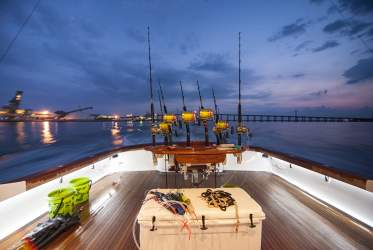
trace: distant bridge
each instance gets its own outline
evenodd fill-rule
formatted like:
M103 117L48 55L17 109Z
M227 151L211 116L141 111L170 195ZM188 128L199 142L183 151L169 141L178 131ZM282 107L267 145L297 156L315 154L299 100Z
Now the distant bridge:
M339 117L317 116L313 116L283 115L254 115L249 114L245 115L242 115L242 121L251 122L373 122L373 118L351 117ZM235 114L219 114L219 119L223 120L232 121L237 121L239 115Z

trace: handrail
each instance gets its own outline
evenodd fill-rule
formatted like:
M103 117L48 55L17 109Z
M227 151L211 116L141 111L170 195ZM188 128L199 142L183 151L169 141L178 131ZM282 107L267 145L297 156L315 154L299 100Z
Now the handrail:
M253 151L262 153L288 162L304 168L313 171L349 184L368 191L373 192L373 180L365 178L340 170L335 169L317 162L306 159L296 156L280 152L270 150L256 146L252 146L246 151ZM57 178L66 174L80 169L98 161L106 158L116 153L118 153L141 149L152 145L150 144L138 144L135 145L119 147L86 157L61 166L61 165L38 173L14 180L13 182L22 181L26 181L26 186L27 190L49 181ZM181 145L184 143L176 143Z
M355 175L346 171L336 169L311 160L288 154L276 151L265 149L261 147L255 146L251 146L250 149L251 150L265 154L288 162L309 170L338 180L360 188L368 191L373 192L373 180Z

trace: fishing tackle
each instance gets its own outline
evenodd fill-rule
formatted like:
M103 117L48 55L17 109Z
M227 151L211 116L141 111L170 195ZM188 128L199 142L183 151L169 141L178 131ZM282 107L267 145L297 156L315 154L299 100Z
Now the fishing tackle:
M181 81L178 83L180 84L180 88L182 96L183 108L182 119L185 124L186 128L186 135L187 133L186 144L188 146L190 146L190 127L189 123L194 122L195 120L195 116L193 112L188 112L185 103L185 99L184 95L183 88Z
M181 203L181 197L179 193L170 193L166 194L156 191L150 191L149 193L155 196L152 198L159 202L165 207L172 212L180 215L184 215L186 211L185 207L180 204L179 203L180 201ZM178 201L178 203L177 202L174 201Z
M199 119L197 120L200 122L202 120L204 127L205 142L205 146L208 146L209 144L208 125L208 120L212 119L214 115L213 111L211 109L207 109L203 107L202 99L200 91L200 87L198 79L197 81L197 85L200 101Z
M155 120L154 108L153 95L152 73L151 57L150 38L150 33L149 26L147 27L148 49L148 53L149 71L149 76L150 94L150 102L151 120L152 123L151 128L152 142L152 146L155 146L156 144L156 134L157 130L154 128L156 127Z
M14 249L40 249L45 247L49 243L62 233L73 226L79 224L80 220L78 214L73 216L59 216L55 218L47 220L47 221L39 224L29 233L23 237L19 244Z
M237 144L240 148L241 144L241 135L244 134L248 134L249 130L249 129L245 127L242 121L242 117L241 100L241 32L239 32L239 82L238 80L239 85L238 104L238 117L236 130L237 136Z

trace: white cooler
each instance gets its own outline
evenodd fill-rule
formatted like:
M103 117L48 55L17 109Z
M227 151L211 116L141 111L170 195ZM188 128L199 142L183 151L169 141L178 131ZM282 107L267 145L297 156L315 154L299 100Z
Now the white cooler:
M221 249L237 250L242 249L261 249L262 220L266 219L261 207L241 188L220 188L211 190L223 190L231 194L236 201L238 206L239 227L237 233L235 229L237 224L235 205L229 206L226 211L215 208L208 207L207 202L201 198L201 193L206 191L207 188L195 188L191 189L177 189L182 192L190 199L198 220L186 215L179 218L188 218L191 231L191 237L186 229L181 230L182 226L179 220L168 210L153 200L146 202L141 208L137 218L140 226L140 242L141 250L152 250L201 249L205 250L210 249L216 250ZM176 191L176 189L158 189L156 190L165 193L172 191ZM205 219L205 228L203 228L202 215ZM152 196L148 194L147 197Z

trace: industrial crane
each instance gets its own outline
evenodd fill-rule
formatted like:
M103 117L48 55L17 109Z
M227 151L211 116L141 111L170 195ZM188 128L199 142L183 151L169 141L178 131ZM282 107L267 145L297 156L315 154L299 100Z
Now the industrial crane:
M59 119L63 118L72 113L88 110L93 109L93 107L83 107L85 108L74 109L76 110L66 111L60 110L53 112L57 115L56 118Z

